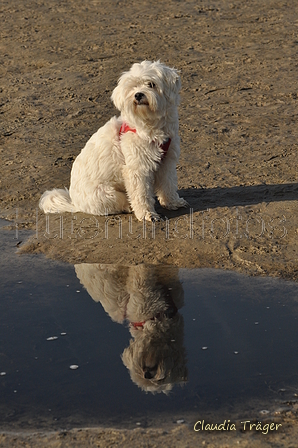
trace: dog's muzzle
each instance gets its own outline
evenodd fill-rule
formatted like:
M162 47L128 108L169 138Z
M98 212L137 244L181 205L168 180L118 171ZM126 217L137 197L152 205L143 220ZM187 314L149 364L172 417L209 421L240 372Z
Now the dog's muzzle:
M135 104L140 105L149 105L148 99L147 98L145 94L141 92L137 92L134 96L134 100Z
M157 365L153 367L149 367L145 366L143 369L144 378L147 379L154 379L157 373L158 366Z

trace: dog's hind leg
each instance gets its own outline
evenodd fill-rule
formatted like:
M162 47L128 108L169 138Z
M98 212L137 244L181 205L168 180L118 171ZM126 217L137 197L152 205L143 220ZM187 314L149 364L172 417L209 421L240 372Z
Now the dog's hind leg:
M96 200L94 204L94 210L90 212L93 214L100 215L123 213L123 212L128 213L132 212L129 204L127 196L124 192L118 191L114 188L110 186L106 186L100 185L97 189L95 196L96 196Z

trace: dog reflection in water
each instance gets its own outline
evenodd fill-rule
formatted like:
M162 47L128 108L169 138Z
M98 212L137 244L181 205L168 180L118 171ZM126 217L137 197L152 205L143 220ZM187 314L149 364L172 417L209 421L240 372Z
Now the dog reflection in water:
M147 267L142 265L128 267L114 265L92 264L76 264L75 269L78 278L94 301L100 302L113 321L120 323L128 322L132 338L129 345L122 354L123 363L129 369L132 380L142 389L153 393L160 392L168 393L176 383L182 384L187 381L186 352L183 343L183 317L178 311L183 305L184 298L183 289L178 278L178 268Z

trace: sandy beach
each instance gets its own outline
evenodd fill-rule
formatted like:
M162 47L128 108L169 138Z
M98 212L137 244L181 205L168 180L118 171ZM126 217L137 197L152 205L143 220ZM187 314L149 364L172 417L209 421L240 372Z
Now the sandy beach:
M297 133L297 98L298 6L295 1L258 0L240 1L217 0L152 2L91 0L3 1L0 6L1 27L0 146L0 217L11 221L10 227L19 233L23 228L32 230L31 239L19 243L20 253L43 253L48 257L72 263L166 264L181 267L209 267L234 270L252 275L274 276L298 281L297 247L298 229ZM68 187L72 163L92 134L117 112L109 99L119 76L134 63L145 59L161 61L180 70L182 85L180 111L181 156L178 167L178 191L190 204L190 208L173 212L164 211L166 221L144 227L134 216L94 217L82 214L45 217L38 207L39 196L47 189ZM295 447L297 436L296 405L281 417L284 424L281 432L260 437L248 431L230 437L225 434L204 433L203 438L191 428L118 430L114 429L75 429L64 432L9 432L1 427L0 446L72 447L77 446L200 446Z

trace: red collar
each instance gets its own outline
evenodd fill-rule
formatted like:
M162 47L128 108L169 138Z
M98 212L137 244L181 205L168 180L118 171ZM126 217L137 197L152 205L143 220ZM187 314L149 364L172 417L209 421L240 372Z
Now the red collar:
M119 136L120 136L125 133L129 131L134 132L132 133L136 133L136 129L131 128L131 127L124 122L123 122L121 127L119 131Z
M165 318L172 318L177 314L178 310L174 302L170 296L170 298L169 303L172 304L170 308L162 312L157 313L156 315L151 318L148 319L148 321L160 320L160 321ZM143 329L146 322L147 321L144 321L140 322L130 322L130 325L137 329L139 328Z
M135 328L142 328L142 330L146 321L142 321L144 322L131 322L130 324ZM150 320L154 320L152 319L154 318L150 319Z
M161 161L165 158L171 142L171 140L172 139L168 138L160 145L159 145L163 152L161 157ZM137 133L136 129L132 128L124 122L123 122L120 128L119 133L119 137L121 137L121 135L127 132L130 132Z

